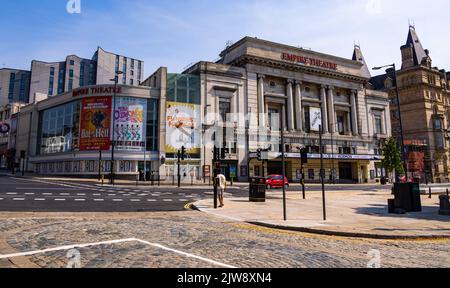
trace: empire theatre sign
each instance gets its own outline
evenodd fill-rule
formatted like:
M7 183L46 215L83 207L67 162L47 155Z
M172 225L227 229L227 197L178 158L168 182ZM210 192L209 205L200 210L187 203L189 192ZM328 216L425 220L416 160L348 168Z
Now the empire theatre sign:
M337 70L337 64L319 59L315 58L312 58L298 55L286 53L282 53L281 58L283 59L282 60L291 62L299 64L303 64L308 66L312 66L333 70Z
M122 87L118 87L116 88L113 86L107 86L101 87L103 86L97 86L99 87L81 88L72 91L73 97L77 97L87 95L94 95L98 94L101 95L108 94L113 95L111 94L115 93L119 94L122 93Z

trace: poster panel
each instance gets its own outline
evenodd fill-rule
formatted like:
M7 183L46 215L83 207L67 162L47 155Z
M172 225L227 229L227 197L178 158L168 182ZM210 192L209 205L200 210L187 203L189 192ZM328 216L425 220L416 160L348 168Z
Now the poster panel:
M166 148L165 146L166 153L176 153L183 145L186 149L188 154L200 154L200 138L201 128L200 109L200 105L174 102L167 102L166 111Z
M80 151L90 151L109 150L110 146L110 140L111 136L110 131L111 123L112 97L92 97L83 99L81 103L80 128Z
M322 113L320 108L312 107L310 107L310 130L316 132L320 132L320 127L322 124Z
M136 151L144 151L146 140L146 127L147 119L146 121L147 99L133 98L120 98L116 100L114 118L115 116L115 124L114 135L115 145L117 150Z

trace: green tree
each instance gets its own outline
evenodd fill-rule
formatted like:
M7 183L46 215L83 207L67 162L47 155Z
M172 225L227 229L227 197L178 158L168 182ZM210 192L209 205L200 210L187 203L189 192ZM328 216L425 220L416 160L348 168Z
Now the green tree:
M399 149L397 141L392 137L388 139L384 142L383 149L383 155L384 157L382 161L382 166L386 171L390 176L395 171L400 174L404 173L405 172L402 160L400 149Z

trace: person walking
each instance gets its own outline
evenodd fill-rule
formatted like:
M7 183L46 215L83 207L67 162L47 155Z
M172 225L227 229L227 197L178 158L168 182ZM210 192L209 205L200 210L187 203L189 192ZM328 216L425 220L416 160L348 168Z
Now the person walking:
M219 192L218 191L218 196L220 204L220 208L224 207L224 195L226 188L227 183L226 182L226 178L223 174L219 174L217 177Z

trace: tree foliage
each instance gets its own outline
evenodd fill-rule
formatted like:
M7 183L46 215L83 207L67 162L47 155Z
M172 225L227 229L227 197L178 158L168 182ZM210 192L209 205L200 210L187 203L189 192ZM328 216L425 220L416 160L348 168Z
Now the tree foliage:
M392 137L388 139L384 142L383 149L383 154L384 158L382 161L382 165L385 170L389 173L391 173L395 171L401 174L405 172L404 169L400 149L399 149L397 141L393 138Z

